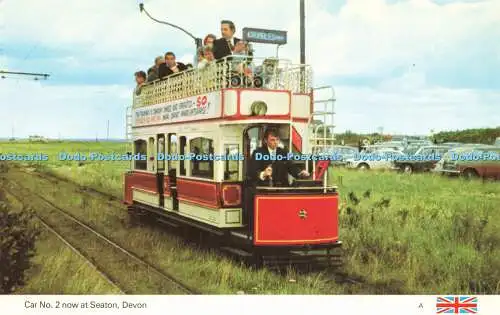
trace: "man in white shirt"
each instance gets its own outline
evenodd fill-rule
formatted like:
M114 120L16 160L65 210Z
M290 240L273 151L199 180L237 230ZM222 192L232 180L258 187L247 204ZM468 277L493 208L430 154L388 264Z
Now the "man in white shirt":
M279 140L277 129L270 128L265 131L264 138L264 145L253 152L252 157L250 171L250 176L257 185L258 186L269 184L276 186L289 186L288 178L288 174L290 174L294 177L307 177L311 175L305 170L302 170L289 159L287 157L287 152L278 146Z

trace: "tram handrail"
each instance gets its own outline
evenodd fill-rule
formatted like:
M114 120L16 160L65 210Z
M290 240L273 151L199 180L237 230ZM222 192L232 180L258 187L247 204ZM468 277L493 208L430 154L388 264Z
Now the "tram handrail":
M242 58L226 57L213 63L205 68L201 69L191 69L178 73L173 74L163 79L149 82L142 87L140 96L134 96L133 108L154 105L212 92L231 87L245 87L280 90L286 90L297 93L306 92L312 87L312 68L308 65L302 65L292 64L290 60L283 59L250 57ZM251 75L237 72L243 63L243 68L251 69ZM301 83L302 68L305 72L305 91L302 91L304 87ZM256 78L261 78L259 82Z

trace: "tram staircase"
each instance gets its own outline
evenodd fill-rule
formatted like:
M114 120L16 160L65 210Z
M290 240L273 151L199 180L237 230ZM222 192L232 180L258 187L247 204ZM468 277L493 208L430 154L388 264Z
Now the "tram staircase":
M334 118L335 113L334 110L336 98L334 88L331 86L321 86L323 87L313 88L313 111L310 117L310 138L311 154L317 154L326 151L329 147L333 145L335 140L334 127L335 129ZM313 163L313 179L319 179L323 177L326 186L327 181L327 170L331 160L326 160Z

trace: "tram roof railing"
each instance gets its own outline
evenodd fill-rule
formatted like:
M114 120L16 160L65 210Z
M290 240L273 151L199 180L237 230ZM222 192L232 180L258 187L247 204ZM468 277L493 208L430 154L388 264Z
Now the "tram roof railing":
M217 61L202 69L191 69L171 75L163 79L147 83L142 87L140 96L134 96L134 108L164 103L202 94L208 93L231 87L249 87L266 89L287 90L297 93L309 92L312 87L312 68L308 65L294 64L285 59L234 56ZM251 69L246 75L244 69Z

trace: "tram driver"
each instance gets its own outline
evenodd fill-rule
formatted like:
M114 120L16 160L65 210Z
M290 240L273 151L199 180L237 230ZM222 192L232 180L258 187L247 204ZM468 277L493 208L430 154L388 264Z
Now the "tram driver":
M275 186L289 186L288 178L288 174L290 174L294 177L309 177L310 175L306 170L302 170L289 159L287 157L287 152L278 146L279 140L278 131L274 128L267 128L264 134L263 141L263 146L255 150L252 155L250 170L250 175L255 186L264 186L268 185ZM276 158L281 155L280 159Z

